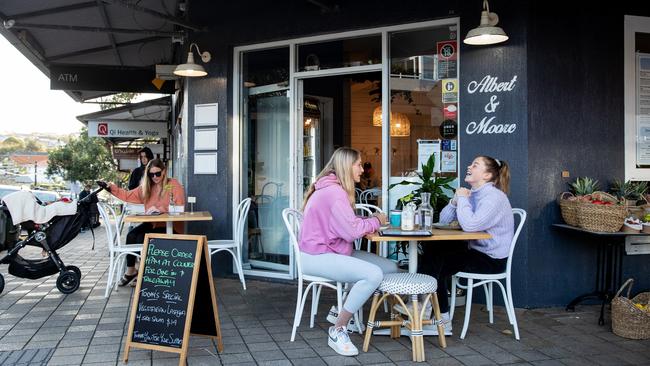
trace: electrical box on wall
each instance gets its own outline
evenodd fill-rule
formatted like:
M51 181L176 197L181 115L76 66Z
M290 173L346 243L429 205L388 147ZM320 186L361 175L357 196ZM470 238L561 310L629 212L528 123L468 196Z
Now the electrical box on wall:
M650 254L650 237L646 236L627 236L625 239L625 249L627 254L629 255Z

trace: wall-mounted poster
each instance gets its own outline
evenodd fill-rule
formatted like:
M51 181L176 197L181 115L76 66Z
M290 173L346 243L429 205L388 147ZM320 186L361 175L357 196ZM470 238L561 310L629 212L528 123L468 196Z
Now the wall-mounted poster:
M427 140L417 139L418 147L418 171L422 171L422 165L425 165L428 161L428 160L433 154L435 157L435 165L434 172L440 172L440 166L441 140Z
M446 172L450 172L452 173L457 171L457 151L443 151L441 155L441 172L445 173Z
M459 93L458 84L458 79L442 79L442 101L444 104L451 103L458 103L458 91Z
M209 104L196 104L194 107L194 126L218 126L218 103L211 103Z
M195 129L194 132L195 137L194 142L194 150L217 150L218 146L218 132L217 128L209 128L205 129Z
M194 153L194 174L217 174L217 152L208 152L206 153Z
M438 73L438 79L449 78L457 78L457 42L454 40L448 40L450 41L437 42L437 57L438 65L437 69Z
M650 54L637 53L637 76L636 80L637 88L636 115L637 128L636 151L636 163L637 167L650 167Z

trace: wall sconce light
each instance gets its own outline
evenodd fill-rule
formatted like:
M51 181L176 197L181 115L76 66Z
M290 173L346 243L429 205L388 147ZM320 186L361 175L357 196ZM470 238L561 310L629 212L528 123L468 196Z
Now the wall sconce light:
M177 66L173 73L178 76L193 77L200 77L208 75L204 68L200 65L195 63L194 58L192 51L192 46L195 47L197 52L200 56L203 63L207 63L211 60L211 56L209 52L206 51L202 53L195 42L190 45L186 63Z
M499 19L497 14L489 12L489 5L487 0L483 0L483 9L479 26L469 31L463 42L470 45L486 45L500 43L510 39L505 33L502 28L496 26Z

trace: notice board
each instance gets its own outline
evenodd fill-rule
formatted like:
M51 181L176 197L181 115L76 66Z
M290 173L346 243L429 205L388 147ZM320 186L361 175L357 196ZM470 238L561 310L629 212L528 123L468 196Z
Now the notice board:
M219 353L223 350L216 298L211 271L209 254L205 236L185 235L147 234L145 238L136 288L131 309L130 320L124 357L124 362L128 361L130 347L180 353L179 365L185 365L191 334L212 337L216 339Z

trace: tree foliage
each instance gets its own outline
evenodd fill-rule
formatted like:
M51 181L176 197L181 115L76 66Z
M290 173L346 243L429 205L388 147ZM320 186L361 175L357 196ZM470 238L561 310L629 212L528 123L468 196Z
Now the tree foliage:
M109 150L101 138L94 138L88 137L87 129L83 128L80 133L79 137L75 137L71 138L68 144L50 151L49 156L49 164L46 173L48 176L59 175L68 181L75 182L73 181L85 182L99 180L114 181L117 177L117 171L115 163Z
M36 152L42 152L46 150L44 145L36 139L28 138L25 142L25 151Z
M15 152L24 150L25 146L24 141L14 136L10 136L0 143L0 154L10 154Z
M100 110L105 110L117 107L116 103L117 104L129 104L133 99L139 95L139 93L131 93L126 92L120 93L115 94L105 97L100 98L100 105Z

